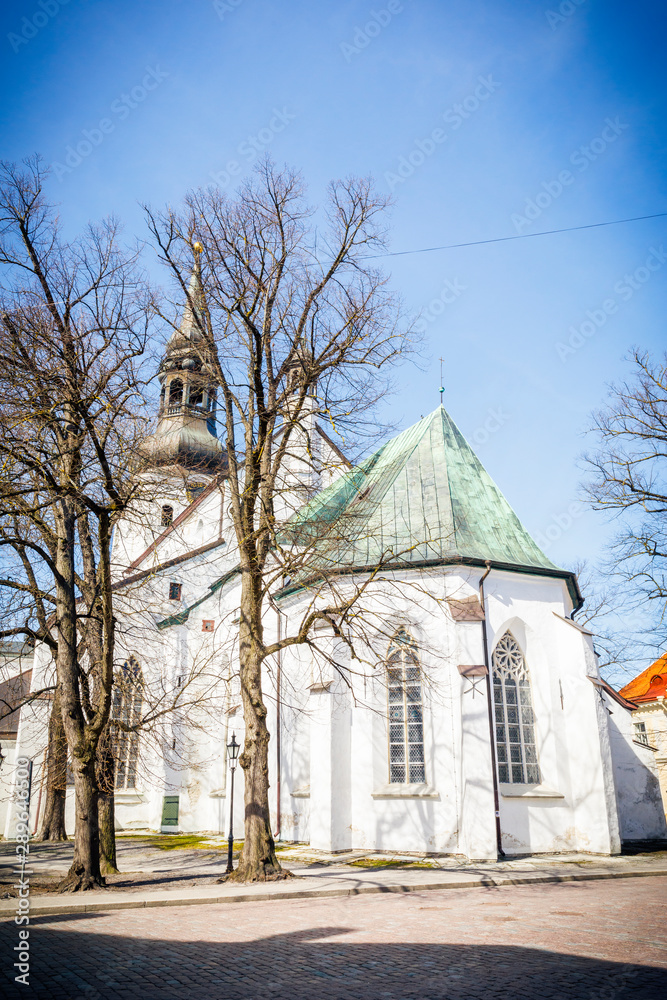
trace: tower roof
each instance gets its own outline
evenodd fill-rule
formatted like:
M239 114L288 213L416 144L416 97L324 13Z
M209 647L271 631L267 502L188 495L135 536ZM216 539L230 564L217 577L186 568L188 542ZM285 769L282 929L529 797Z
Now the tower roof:
M569 582L573 601L579 596L573 574L558 569L537 546L442 405L432 413L388 442L360 465L328 487L305 506L289 523L288 530L293 539L320 539L315 544L320 568L368 568L388 561L403 566L463 562L482 564L489 559L495 566L564 577Z

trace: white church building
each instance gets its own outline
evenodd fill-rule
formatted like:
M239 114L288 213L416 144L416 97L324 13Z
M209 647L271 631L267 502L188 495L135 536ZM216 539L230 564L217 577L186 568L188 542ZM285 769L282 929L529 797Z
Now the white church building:
M295 645L267 663L263 684L268 711L272 827L277 840L303 842L319 850L458 854L472 859L545 852L619 853L622 841L662 838L667 834L652 749L634 739L632 707L600 677L592 634L572 620L582 601L575 575L552 564L536 545L442 406L392 439L353 469L321 426L313 403L302 465L309 464L317 491L296 516L301 526L353 515L358 532L336 548L341 586L359 584L384 559L383 573L367 597L382 628L365 668L351 661L348 647L322 632L318 637L327 657ZM114 547L119 643L119 678L113 714L131 725L147 714L147 729L119 737L115 800L118 829L226 833L230 784L225 749L233 731L242 742L243 724L236 660L240 576L221 445L215 434L215 388L196 383L196 331L188 308L167 349L160 375L163 389L158 427L149 442L161 495L140 515L115 526ZM313 599L313 582L296 578L275 592L266 623L267 638L289 634ZM13 752L35 760L34 788L40 783L48 705L21 718ZM53 669L46 650L36 649L32 683L39 686ZM236 774L235 835L243 832L243 771ZM11 836L12 818L8 812L5 834Z

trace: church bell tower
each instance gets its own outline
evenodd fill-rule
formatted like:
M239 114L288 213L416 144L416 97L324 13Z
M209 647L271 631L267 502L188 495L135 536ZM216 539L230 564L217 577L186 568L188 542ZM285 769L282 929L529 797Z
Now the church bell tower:
M224 466L223 450L215 432L216 424L216 385L213 377L209 350L204 333L206 329L206 306L201 276L201 245L195 244L195 262L188 289L187 300L180 325L168 342L158 373L161 389L156 432L146 441L146 450L154 466L177 466L181 470L214 474Z

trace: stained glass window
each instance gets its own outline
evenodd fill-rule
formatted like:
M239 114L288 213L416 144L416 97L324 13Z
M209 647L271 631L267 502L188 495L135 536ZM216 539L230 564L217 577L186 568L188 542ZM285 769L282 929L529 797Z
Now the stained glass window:
M537 756L535 732L535 722L528 674L523 654L512 634L508 630L495 647L492 659L496 741L499 782L537 784L541 781Z
M389 765L390 783L423 783L425 779L423 728L423 713L420 666L415 644L406 631L400 630L390 644L387 662L389 748Z

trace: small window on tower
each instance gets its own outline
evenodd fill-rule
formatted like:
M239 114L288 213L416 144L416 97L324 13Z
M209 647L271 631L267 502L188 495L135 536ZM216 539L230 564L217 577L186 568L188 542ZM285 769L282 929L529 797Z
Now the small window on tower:
M182 585L179 583L175 582L171 581L169 585L169 600L181 601Z
M161 522L162 526L168 526L172 524L173 520L173 507L170 505L163 505L161 509Z
M202 620L202 632L214 632L214 620Z

